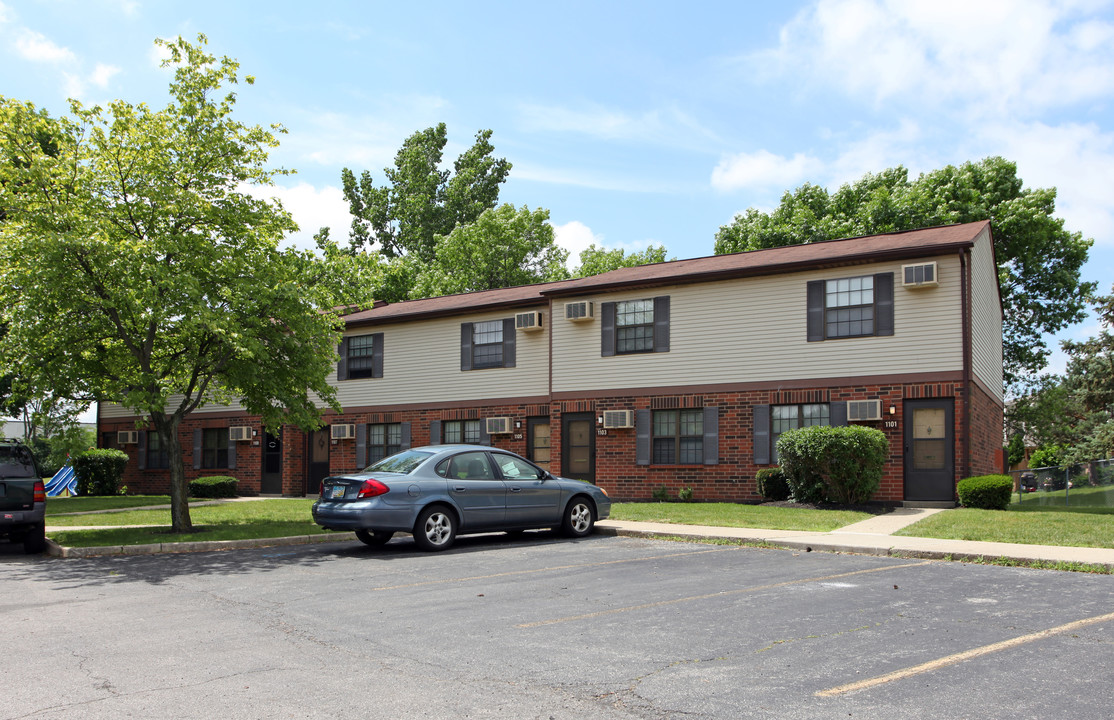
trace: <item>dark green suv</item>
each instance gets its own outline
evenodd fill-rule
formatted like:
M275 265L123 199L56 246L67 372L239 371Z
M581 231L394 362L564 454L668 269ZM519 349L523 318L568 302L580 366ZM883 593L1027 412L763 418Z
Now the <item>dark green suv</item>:
M45 512L46 496L44 483L33 455L27 447L17 440L0 439L0 537L7 537L14 542L22 542L26 553L40 553L46 548L45 529Z

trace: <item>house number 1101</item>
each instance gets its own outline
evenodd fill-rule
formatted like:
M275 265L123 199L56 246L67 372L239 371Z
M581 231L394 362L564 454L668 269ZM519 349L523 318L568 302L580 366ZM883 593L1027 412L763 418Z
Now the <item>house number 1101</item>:
M888 420L884 422L884 428L897 428L899 423L895 420Z

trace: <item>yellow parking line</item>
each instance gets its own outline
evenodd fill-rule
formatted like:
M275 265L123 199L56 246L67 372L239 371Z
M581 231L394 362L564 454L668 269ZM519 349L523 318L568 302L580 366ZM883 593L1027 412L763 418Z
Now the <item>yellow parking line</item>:
M515 627L522 628L531 628L599 617L607 615L701 600L755 592L806 583L826 581L858 575L927 565L936 562L931 560L918 563L886 566L823 576L798 579L758 586L728 590L694 596L690 596L605 610L561 618L520 624Z
M719 552L738 551L739 547L724 547L711 549L618 560L556 566L526 570L510 571L486 575L455 578L449 578L386 586L372 587L369 591L380 591L401 589L451 583L472 581L564 570L607 566L612 565L689 556Z
M1114 621L1114 612L1099 616L1083 619L1045 630L961 652L908 668L883 675L817 692L817 697L830 697L860 690L921 674L934 670L1045 638L1079 629L1091 625L1110 621Z

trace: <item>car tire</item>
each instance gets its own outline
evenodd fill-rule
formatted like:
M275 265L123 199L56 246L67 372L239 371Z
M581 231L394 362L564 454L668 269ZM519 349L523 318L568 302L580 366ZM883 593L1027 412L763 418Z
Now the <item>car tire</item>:
M590 534L594 528L595 514L591 502L583 496L577 496L569 503L564 512L561 530L566 536L576 538L584 537Z
M376 547L384 545L393 537L394 533L389 531L371 531L362 529L354 531L357 539L369 546Z
M451 510L444 506L436 505L427 508L419 515L413 531L414 540L420 549L427 551L441 551L450 547L454 543L457 527L457 521Z
M23 539L24 552L27 554L38 554L43 552L46 548L45 523L33 527L27 532Z

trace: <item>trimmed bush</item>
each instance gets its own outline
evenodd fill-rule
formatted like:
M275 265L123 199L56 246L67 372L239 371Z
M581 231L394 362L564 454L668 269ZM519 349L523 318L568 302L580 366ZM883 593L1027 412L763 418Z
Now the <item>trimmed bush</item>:
M1029 460L1029 468L1057 467L1063 464L1063 459L1067 449L1061 445L1047 445L1039 448L1032 453Z
M799 502L813 503L827 500L844 504L856 504L866 502L879 488L883 470L890 449L885 434L876 429L862 426L812 426L785 432L777 441L777 453L793 498Z
M652 499L663 502L669 500L669 488L663 485L652 490Z
M125 452L114 449L91 449L73 456L72 460L75 473L78 479L78 494L84 496L99 496L116 495L129 457Z
M691 487L683 487L678 493L678 497L679 501L684 502L692 502L694 499L694 489Z
M986 475L966 478L959 481L957 490L961 505L970 508L998 510L1005 510L1009 504L1013 487L1012 477L1005 475Z
M238 479L228 476L211 476L198 478L189 482L189 496L197 498L231 498L237 496Z
M780 467L760 469L756 474L757 490L762 497L770 501L786 501L790 496L790 488L783 471Z

